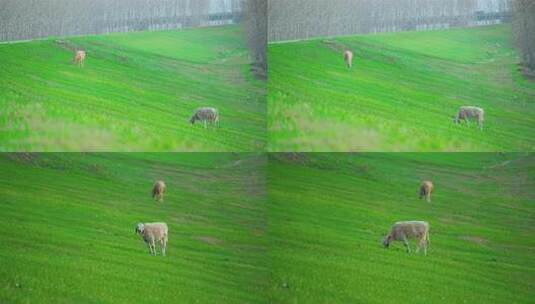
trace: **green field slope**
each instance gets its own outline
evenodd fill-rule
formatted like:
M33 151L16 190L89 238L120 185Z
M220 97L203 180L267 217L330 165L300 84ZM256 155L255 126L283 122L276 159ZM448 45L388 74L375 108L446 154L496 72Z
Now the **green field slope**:
M273 280L268 292L273 303L533 303L535 267L535 155L519 154L388 154L336 154L310 155L290 154L271 155L268 168L269 226L268 231ZM386 250L380 242L395 221L424 220L430 223L430 244L428 255L407 254L399 241ZM431 204L417 198L417 191L421 179L432 179L436 187Z
M227 26L174 31L144 32L43 40L10 44L0 44L0 151L255 151L262 150L266 142L264 84L251 75L251 64L241 28L237 26ZM191 126L188 121L194 109L204 106L218 107L221 117L221 129L204 130L200 125ZM84 49L88 52L85 67L80 68L72 64L73 49Z
M511 42L511 29L509 25L421 32L408 32L321 39L273 44L269 45L268 147L270 151L507 151L535 151L535 82L523 78L518 70L518 56ZM462 105L480 106L486 110L485 130L479 131L473 123L470 127L452 124L452 118ZM342 54L346 48L355 52L354 68L350 70L345 67Z
M201 154L42 154L0 155L0 224L0 303L261 303L265 298L264 292L267 282L265 227L265 181L266 159L263 155ZM169 225L169 240L167 256L150 256L142 239L134 233L135 223L163 221ZM156 203L150 196L152 182L161 178L168 184L164 203Z

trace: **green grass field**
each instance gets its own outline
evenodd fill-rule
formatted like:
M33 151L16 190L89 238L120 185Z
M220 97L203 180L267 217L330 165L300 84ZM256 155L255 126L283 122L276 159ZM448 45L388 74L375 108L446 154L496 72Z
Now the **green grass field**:
M0 154L0 221L3 227L0 231L0 303L260 303L266 298L264 292L268 283L268 266L265 258L266 246L265 190L266 156L253 154L81 154ZM133 232L136 222L165 221L169 227L168 256L150 256L142 239ZM153 182L161 178L167 183L167 192L163 204L154 202L150 195Z
M373 154L270 154L268 174L269 221L268 230L272 282L269 289L269 297L272 303L533 303L535 267L535 154L513 154L457 153ZM430 223L430 246L427 256L406 253L401 243L394 244L388 249L382 248L381 241L394 222L404 220L424 220ZM418 199L417 192L421 179L433 179L435 187L432 204Z
M535 82L523 78L518 70L518 55L512 44L511 26L506 25L421 32L389 33L269 44L268 117L268 151L470 151L535 151ZM481 133L473 123L470 127L453 125L452 118L462 104L484 107L486 114L485 128ZM345 48L355 52L354 68L350 70L345 67L342 54Z
M244 34L239 26L223 26L175 31L141 32L42 40L0 45L0 151L243 151L262 151L266 142L266 121L265 84L253 76ZM191 126L188 121L195 108L209 106L219 108L222 128L205 130L199 125ZM83 69L72 64L73 48L87 50L87 59Z

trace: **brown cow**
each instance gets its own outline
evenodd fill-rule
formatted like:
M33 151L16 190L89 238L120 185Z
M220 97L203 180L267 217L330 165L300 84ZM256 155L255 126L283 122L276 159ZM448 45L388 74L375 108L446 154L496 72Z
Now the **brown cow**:
M423 181L421 184L419 192L419 197L421 200L424 196L425 197L427 202L431 202L431 197L433 190L434 187L432 182L430 181Z
M462 121L464 121L468 124L470 119L475 118L477 122L480 129L482 131L483 127L485 113L484 109L478 107L470 106L461 106L457 114L453 119L454 123L458 124Z
M158 200L156 201L161 201L163 202L164 193L166 188L166 186L164 182L160 180L155 183L153 187L152 194L153 199Z
M190 123L194 125L196 121L199 121L203 123L205 128L207 128L207 124L215 125L215 126L219 127L219 111L215 108L208 107L204 107L202 108L198 108L191 117L190 119Z
M75 56L73 60L73 62L81 67L83 67L86 56L86 52L82 50L78 50L77 52L76 50Z
M348 67L348 68L352 68L353 56L353 52L346 50L344 53L344 60Z
M156 255L156 241L159 241L161 250L162 256L166 256L166 250L168 239L168 227L166 223L138 223L135 228L135 232L140 235L148 246L151 255Z
M404 244L408 253L411 252L409 243L408 239L416 239L418 242L418 246L416 252L418 253L420 249L424 249L424 255L427 255L427 249L430 242L429 237L429 224L424 221L408 221L404 222L396 222L392 227L390 231L383 241L383 246L387 249L392 241L402 241Z

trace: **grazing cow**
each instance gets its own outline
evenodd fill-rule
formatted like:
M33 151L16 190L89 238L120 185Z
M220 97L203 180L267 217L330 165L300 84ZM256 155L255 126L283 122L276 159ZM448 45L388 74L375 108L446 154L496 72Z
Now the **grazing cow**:
M431 202L431 197L434 187L433 183L430 181L423 181L421 184L419 192L419 198L421 199L425 197L425 198L427 202Z
M344 53L344 60L348 68L352 68L353 58L353 52L346 50Z
M206 108L201 108L197 109L190 119L190 123L194 125L196 121L204 122L204 126L206 129L208 122L212 125L217 125L219 128L219 113L217 109L213 108L205 107Z
M86 56L86 52L82 50L77 50L79 51L76 51L73 61L73 62L81 67L85 66L84 65L84 63Z
M427 254L427 248L430 242L429 237L429 224L424 221L407 221L403 222L396 222L392 227L388 235L384 238L383 242L383 246L387 249L392 241L403 241L408 253L411 252L408 240L413 238L418 240L418 246L416 252L418 253L422 247L426 256Z
M153 199L157 200L158 201L163 201L164 194L166 187L165 183L164 182L160 180L155 183L153 187L152 194Z
M483 129L484 115L485 111L481 108L472 106L461 106L457 114L453 119L454 123L458 124L462 121L466 121L468 123L470 119L475 118L477 121L478 125L481 130Z
M135 232L141 236L149 247L149 251L151 255L156 255L156 246L155 242L159 240L162 254L164 257L166 254L166 248L168 240L168 227L166 223L138 223L135 228Z

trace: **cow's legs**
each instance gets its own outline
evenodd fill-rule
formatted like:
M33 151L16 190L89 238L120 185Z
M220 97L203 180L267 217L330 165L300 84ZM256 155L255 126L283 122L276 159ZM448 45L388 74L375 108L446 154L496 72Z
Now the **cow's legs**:
M165 256L165 252L166 248L165 240L163 239L160 240L161 251L163 256Z
M419 252L423 247L424 251L424 254L426 254L425 244L426 240L425 238L425 234L423 234L419 236L417 251L418 254Z
M424 254L425 255L427 255L427 241L425 237L425 234L419 241L418 250L418 252L420 248L423 248Z
M155 242L154 240L151 240L151 253L152 255L156 255Z
M405 246L407 251L407 253L411 253L410 245L406 237L404 237L403 240Z
M421 241L421 246L422 246L424 250L424 254L426 257L427 253L427 248L429 244L430 240L429 242L429 235L427 232L423 237Z

